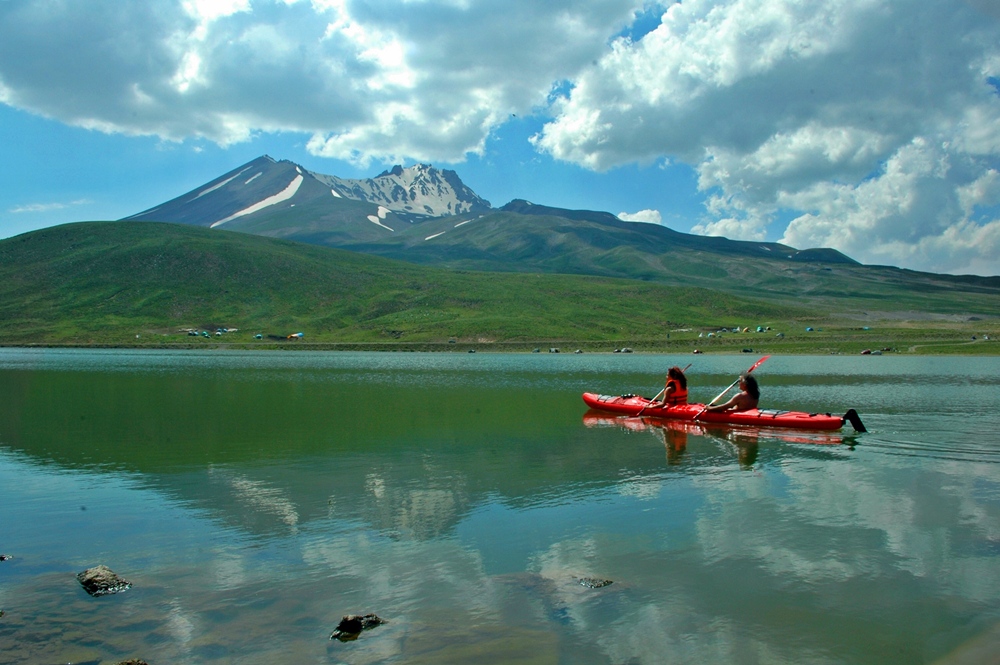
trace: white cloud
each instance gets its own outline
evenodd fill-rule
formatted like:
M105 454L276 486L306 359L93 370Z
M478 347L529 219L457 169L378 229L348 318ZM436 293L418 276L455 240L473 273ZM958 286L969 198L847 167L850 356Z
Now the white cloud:
M662 220L660 211L651 209L646 209L633 213L621 212L616 216L623 221L661 224Z
M973 159L917 138L912 143L897 150L878 174L857 184L822 182L796 193L782 193L778 198L779 204L791 209L808 211L788 224L782 241L797 247L831 246L872 263L909 265L940 272L972 272L997 274L1000 270L1000 220L972 221L977 206L994 205L1000 197L1000 182L994 169L981 170Z
M64 202L36 203L20 205L10 208L8 212L13 214L30 213L42 213L65 209L76 206L92 204L93 201L86 199L79 199L68 203Z
M764 239L780 219L794 218L781 240L797 246L833 246L860 260L936 270L1000 273L1000 259L994 239L996 222L987 207L997 204L996 172L1000 158L1000 99L990 80L1000 74L1000 23L996 12L982 12L988 3L938 0L687 0L667 8L657 29L636 41L618 40L603 58L576 78L571 92L554 105L555 117L535 139L536 146L557 158L599 170L672 156L696 167L706 200L706 216L693 230L743 239Z
M968 216L972 214L977 206L992 206L1000 203L1000 173L994 169L989 169L977 179L966 186L958 188L958 197L963 213Z
M4 103L71 124L104 132L159 136L170 141L200 136L223 145L244 141L261 132L294 131L313 135L307 146L315 153L365 164L375 160L461 161L468 154L482 151L490 132L514 113L526 115L545 103L555 83L571 77L605 52L608 38L626 27L644 0L502 0L474 2L415 2L400 0L372 3L337 0L289 1L205 0L141 3L12 0L0 3L0 91Z
M208 22L240 12L245 12L250 10L249 0L182 0L181 5L188 14L204 22Z
M692 233L715 236L721 236L734 239L752 241L763 241L766 236L759 219L750 217L725 217L711 220L705 220L695 225L692 229Z

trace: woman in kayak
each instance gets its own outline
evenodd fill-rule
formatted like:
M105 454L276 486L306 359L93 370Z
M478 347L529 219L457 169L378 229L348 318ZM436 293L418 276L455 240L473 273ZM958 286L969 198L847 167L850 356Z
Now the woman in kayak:
M649 405L658 407L680 405L688 403L688 394L686 377L682 369L677 366L673 366L668 370L662 402Z
M723 404L706 407L705 411L714 412L722 412L726 411L737 412L745 411L753 409L757 407L760 395L759 387L754 377L747 374L740 375L739 387L741 392L735 395L727 402Z

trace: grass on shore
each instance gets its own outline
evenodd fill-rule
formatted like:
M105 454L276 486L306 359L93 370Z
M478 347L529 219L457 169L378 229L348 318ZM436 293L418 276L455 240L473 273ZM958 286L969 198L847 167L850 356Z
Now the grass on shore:
M555 348L560 353L613 353L627 348L636 353L679 354L715 354L856 355L869 351L884 355L1000 355L1000 325L974 326L964 324L938 328L916 328L905 326L873 327L869 330L828 328L810 333L789 332L778 338L775 333L727 333L714 338L698 337L696 332L671 333L671 338L587 339L547 338L543 339L501 340L454 338L447 340L318 341L308 336L300 340L254 339L252 335L244 332L192 337L182 332L143 332L115 343L41 342L22 342L17 346L185 349L369 351L400 352L489 352L512 353L548 352Z

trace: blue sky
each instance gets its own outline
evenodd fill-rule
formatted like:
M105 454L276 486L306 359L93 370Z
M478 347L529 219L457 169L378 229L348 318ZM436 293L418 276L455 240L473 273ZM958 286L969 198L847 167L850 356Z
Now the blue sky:
M122 218L182 194L264 153L340 177L371 177L392 165L422 162L456 170L469 187L498 207L515 197L553 206L602 210L692 233L784 242L795 247L831 246L863 262L951 273L1000 275L1000 12L990 0L686 0L680 3L639 0L309 0L3 1L0 8L0 238L70 221Z

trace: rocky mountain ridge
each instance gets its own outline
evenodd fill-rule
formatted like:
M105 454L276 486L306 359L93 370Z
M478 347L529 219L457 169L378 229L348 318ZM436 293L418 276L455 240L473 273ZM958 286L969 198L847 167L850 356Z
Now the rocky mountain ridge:
M264 155L174 199L126 218L133 221L165 221L202 226L236 228L247 222L307 204L333 211L343 207L347 201L369 204L363 219L372 214L383 221L390 212L397 217L411 221L427 218L491 210L490 203L480 197L462 182L456 172L422 164L409 167L396 166L373 178L349 179L312 172L288 160L277 160Z
M406 213L435 217L485 211L491 208L489 201L484 200L463 183L454 170L440 170L428 164L418 164L407 168L397 165L373 178L361 179L347 179L310 172L316 178L330 187L332 192L343 197L382 205L395 212Z

